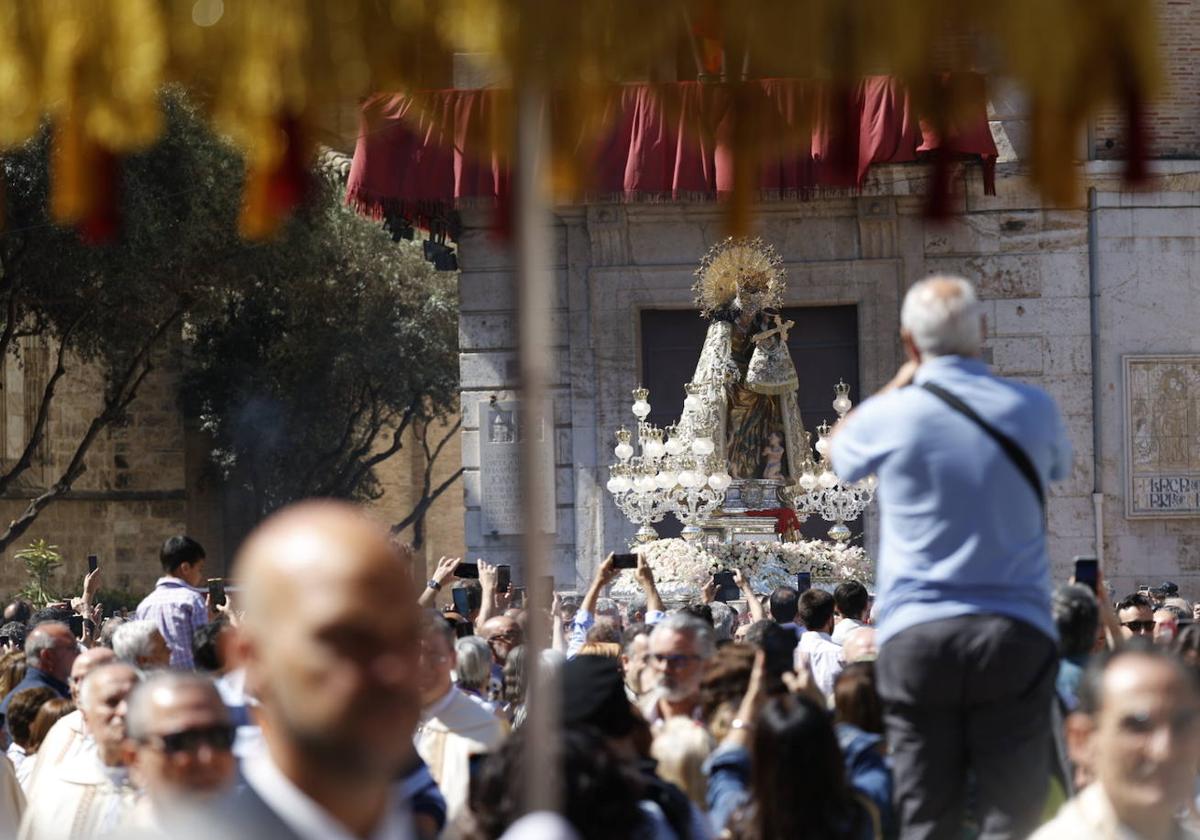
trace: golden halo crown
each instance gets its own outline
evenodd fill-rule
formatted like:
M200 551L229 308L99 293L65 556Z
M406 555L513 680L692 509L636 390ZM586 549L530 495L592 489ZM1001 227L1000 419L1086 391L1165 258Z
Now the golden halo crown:
M755 298L759 308L781 308L785 286L782 261L772 246L757 238L736 238L730 237L712 247L702 259L695 273L696 280L692 287L703 316L707 318L734 310L737 299Z

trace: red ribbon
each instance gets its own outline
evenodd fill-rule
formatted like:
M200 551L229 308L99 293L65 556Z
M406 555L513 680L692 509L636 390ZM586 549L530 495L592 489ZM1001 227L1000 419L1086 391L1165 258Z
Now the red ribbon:
M801 524L793 508L781 508L747 511L746 515L754 517L772 517L776 519L775 532L781 535L800 530Z

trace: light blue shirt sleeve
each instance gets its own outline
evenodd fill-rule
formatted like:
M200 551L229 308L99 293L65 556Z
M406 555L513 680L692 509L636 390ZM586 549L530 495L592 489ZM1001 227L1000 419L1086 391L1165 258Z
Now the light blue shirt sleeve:
M750 757L746 749L734 746L719 746L704 762L703 770L708 780L706 799L709 813L710 826L714 835L719 835L726 827L730 818L749 798Z
M666 618L667 613L657 610L647 610L645 617L645 624L651 627L657 624Z
M866 400L845 419L833 437L830 455L835 472L846 482L855 482L876 472L883 461L891 452L893 447L883 423L887 413L888 395L880 395Z
M588 631L595 623L595 616L590 612L579 608L573 617L567 646L566 657L570 659L575 657L580 649L585 644Z

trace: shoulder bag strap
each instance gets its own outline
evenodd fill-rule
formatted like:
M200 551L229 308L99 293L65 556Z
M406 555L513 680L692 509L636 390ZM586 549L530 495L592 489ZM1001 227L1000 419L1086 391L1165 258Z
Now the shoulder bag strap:
M1040 505L1044 512L1046 504L1045 492L1035 467L1023 449L1011 438L987 422L958 397L936 384L925 382L920 387L938 398L953 409L974 422L991 438L996 442L1025 478L1037 496Z

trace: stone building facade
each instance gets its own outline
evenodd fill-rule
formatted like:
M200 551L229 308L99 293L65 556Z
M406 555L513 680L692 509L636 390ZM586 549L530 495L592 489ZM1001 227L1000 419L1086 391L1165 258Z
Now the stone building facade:
M852 304L857 311L860 399L885 383L903 359L897 336L901 297L914 281L933 272L961 273L976 283L986 306L989 333L985 353L998 373L1039 385L1055 396L1067 421L1075 452L1072 476L1049 491L1050 552L1059 578L1066 579L1073 556L1101 553L1107 578L1119 592L1169 579L1200 595L1200 518L1127 518L1125 497L1127 436L1122 359L1127 354L1200 354L1200 161L1155 161L1149 187L1133 193L1120 183L1120 163L1097 160L1078 165L1088 203L1066 208L1047 207L1028 181L1019 158L1027 121L1016 99L994 101L993 131L1003 151L995 196L984 196L978 171L968 167L959 179L956 213L944 223L923 216L924 167L901 164L875 169L861 194L828 195L811 201L767 202L758 208L755 232L777 248L788 270L788 306ZM701 255L723 236L721 209L711 203L599 205L558 209L554 218L554 270L552 395L554 406L554 563L560 585L584 578L606 552L622 547L633 531L605 491L615 428L629 421L629 394L645 374L639 323L642 310L691 307L692 273ZM467 214L461 241L461 367L465 423L462 442L468 552L519 565L518 537L491 531L481 504L488 476L480 471L480 407L512 398L517 368L510 256L489 233L487 214ZM1200 468L1200 383L1192 391L1190 445L1198 460L1183 470ZM868 519L865 543L874 546L878 531Z
M181 344L177 341L156 355L154 368L141 387L124 423L101 432L88 452L87 469L67 495L50 504L0 561L0 598L12 594L25 584L24 568L11 554L39 537L59 547L65 562L54 583L61 591L76 591L86 567L86 555L98 554L104 569L103 587L138 595L150 589L159 575L158 548L166 536L188 532L207 548L209 576L225 575L238 543L252 525L238 509L237 500L225 493L209 467L205 436L187 423L179 405L179 380L182 367ZM103 382L95 369L74 365L60 382L48 423L44 446L18 486L0 499L0 517L14 518L61 472L100 404ZM24 347L20 362L11 357L4 367L0 390L1 465L12 463L22 452L47 372L44 349ZM377 468L383 495L370 505L373 514L386 524L402 520L419 497L424 460L411 434L403 450ZM463 553L461 489L453 487L428 510L422 560L432 567L441 554L459 555ZM434 487L458 471L460 461L458 435L453 434L434 471ZM440 440L451 428L433 428L430 441ZM412 540L410 528L399 538Z

